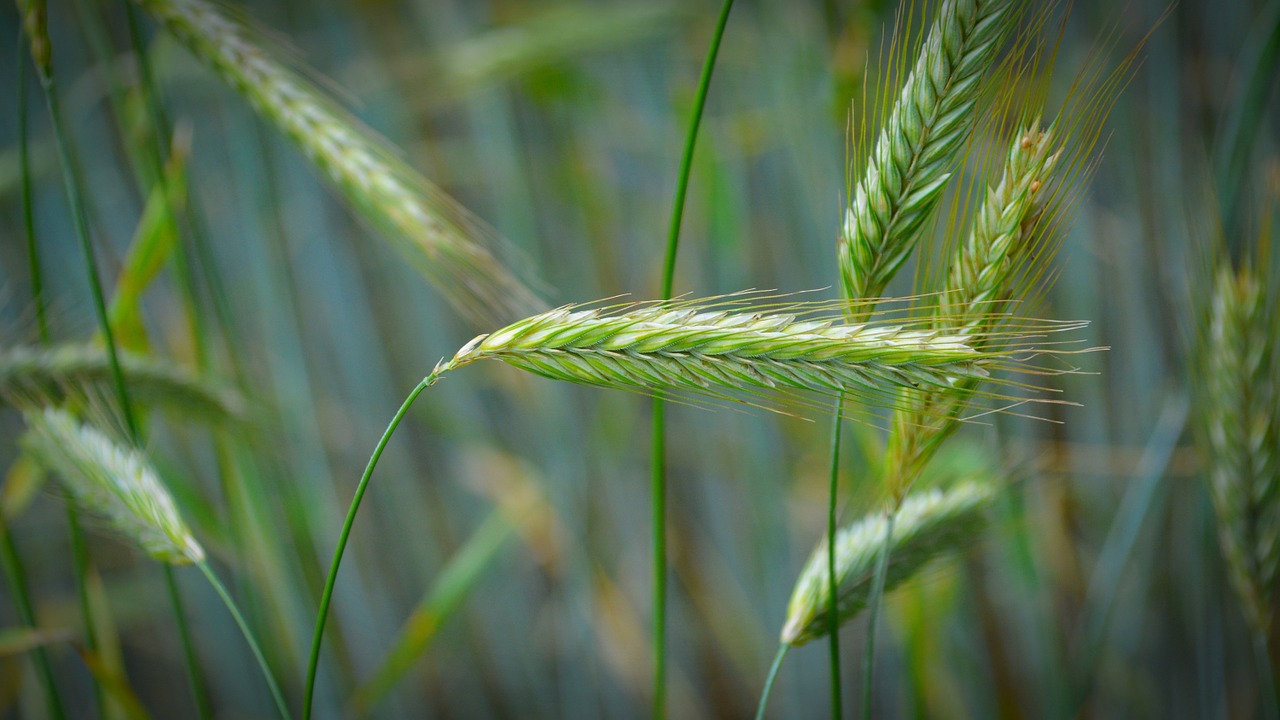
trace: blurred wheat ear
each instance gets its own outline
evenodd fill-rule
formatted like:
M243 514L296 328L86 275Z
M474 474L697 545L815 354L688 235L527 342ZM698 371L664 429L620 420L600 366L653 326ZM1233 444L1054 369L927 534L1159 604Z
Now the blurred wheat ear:
M502 244L494 232L375 140L370 133L299 74L273 58L253 40L251 32L212 4L198 0L135 0L195 56L208 65L255 107L264 119L278 128L331 182L364 219L384 233L411 264L429 278L459 311L484 327L508 321L544 308L536 296L499 257Z
M890 558L884 588L886 592L908 581L935 557L965 547L977 537L985 526L985 511L995 494L987 485L966 482L945 491L931 490L909 495L896 511L888 550ZM848 623L866 607L871 593L877 560L885 549L888 519L883 512L877 512L839 531L835 545L835 581L838 624ZM781 643L797 646L829 634L829 579L827 561L827 545L825 541L815 548L795 584L781 636Z
M119 443L100 430L75 419L66 411L47 407L24 413L29 430L23 439L24 446L43 465L59 477L75 502L85 510L108 520L115 530L156 560L170 564L201 563L206 555L180 515L171 496L142 452Z
M1225 267L1215 274L1206 327L1198 343L1203 391L1200 395L1202 437L1207 456L1210 490L1218 521L1220 547L1249 625L1263 639L1270 633L1274 618L1275 588L1280 560L1280 318L1275 287L1246 262L1238 271Z

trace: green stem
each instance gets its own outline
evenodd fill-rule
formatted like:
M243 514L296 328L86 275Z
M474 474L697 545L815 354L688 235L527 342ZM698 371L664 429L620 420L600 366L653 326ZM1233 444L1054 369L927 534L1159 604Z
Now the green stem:
M791 646L784 643L779 648L770 668L760 699L755 717L755 720L764 720L767 703L780 668L785 657Z
M838 601L837 597L838 583L835 574L838 481L839 473L843 394L838 400L834 412L831 442L831 457L828 504L827 543L827 568L828 576L827 611L829 626L828 637L829 645L832 705L832 720L839 720L842 716L842 692L840 658L839 619L837 612Z
M78 517L78 511L74 502L65 502L65 509L72 552L75 581L83 628L85 647L92 652L96 653L98 649L97 632L88 591L89 556L83 530ZM99 717L106 717L104 692L100 684L95 684L95 704Z
M896 513L896 505L894 510L888 513L883 546L879 555L872 591L869 601L869 615L867 641L864 668L862 704L862 719L869 720L872 716L873 684L878 621L884 593L889 563L893 529Z
M35 615L26 583L23 567L2 512L0 512L0 563L3 567L7 584L13 589L11 593L20 621L25 625L33 629L37 628ZM45 692L49 715L59 720L65 720L66 715L57 690L51 663L44 647L37 647L32 649L33 658Z
M437 380L441 371L433 371L414 388L402 404L379 440L357 486L342 528L323 590L316 620L308 666L305 686L303 719L308 720L311 716L315 680L324 629L342 557L357 513L372 474L390 438L417 397Z
M222 600L236 623L250 648L260 668L280 715L283 720L289 720L290 716L282 693L252 632L235 602L219 579L206 562L202 561L196 564L208 580Z
M653 403L651 450L651 490L653 546L653 626L654 670L653 717L661 719L666 715L666 600L667 591L665 439L665 401L658 397ZM684 207L696 141L712 74L733 1L724 0L714 33L704 63L690 119L676 187L664 258L661 295L664 300L671 297Z
M194 646L186 619L183 604L172 567L163 563L163 574L170 603L174 613L189 686L199 717L203 720L209 720L214 716L206 687L199 672Z
M1263 716L1269 720L1275 720L1280 719L1280 704L1278 700L1274 673L1266 633L1254 631L1252 641L1256 668L1259 678L1259 691L1262 697L1261 704Z

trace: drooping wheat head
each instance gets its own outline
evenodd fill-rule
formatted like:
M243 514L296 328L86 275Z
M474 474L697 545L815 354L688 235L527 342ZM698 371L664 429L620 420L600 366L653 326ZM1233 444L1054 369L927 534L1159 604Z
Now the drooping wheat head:
M133 542L154 559L171 564L197 563L204 559L204 552L181 517L171 496L142 452L120 444L93 426L78 421L65 411L47 407L24 412L29 431L23 438L23 445L41 464L61 478L73 501L90 513L103 517L125 538Z
M136 0L195 56L211 67L254 106L265 120L277 127L330 180L367 221L383 232L409 261L437 285L454 306L474 320L489 325L520 317L543 307L534 295L494 254L499 242L484 224L389 152L355 121L298 74L273 58L251 39L250 32L215 5L201 0Z
M988 486L965 481L946 491L934 489L910 495L896 511L890 543L885 589L889 591L910 579L934 558L965 547L978 536L985 525L985 511L995 494ZM840 625L850 621L865 607L871 592L877 560L884 549L888 519L884 512L877 512L839 531L836 536L835 573L837 592L837 613ZM811 554L795 585L781 636L781 643L798 646L824 636L829 632L827 547L825 539Z

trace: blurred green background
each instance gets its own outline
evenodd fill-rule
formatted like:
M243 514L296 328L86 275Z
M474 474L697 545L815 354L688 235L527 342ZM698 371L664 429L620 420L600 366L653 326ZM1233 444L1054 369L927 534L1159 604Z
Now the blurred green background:
M953 439L936 469L1009 482L994 525L978 545L889 596L876 680L876 714L899 717L1254 717L1260 710L1249 639L1223 569L1199 459L1189 441L1185 347L1192 332L1193 280L1218 225L1238 248L1278 202L1280 123L1276 111L1280 2L1078 1L1066 22L1049 109L1056 109L1075 73L1110 35L1116 63L1156 27L1107 125L1107 147L1061 252L1045 315L1092 321L1087 341L1112 349L1083 359L1089 374L1060 380L1076 407L1054 410L1062 426L1003 419ZM317 701L321 716L339 716L424 598L440 624L402 679L372 710L384 716L629 718L649 715L649 402L641 397L550 382L495 364L452 375L421 398L389 447L357 523L332 610ZM146 48L171 117L191 132L186 180L208 242L196 295L222 323L205 329L218 377L231 382L238 367L255 411L247 448L234 459L249 497L227 500L210 434L197 424L156 414L146 446L256 627L292 702L298 700L318 593L347 503L380 431L413 384L482 328L470 326L233 91L144 18ZM685 123L719 4L433 0L279 0L244 4L275 49L294 56L412 165L496 229L554 304L626 294L655 297ZM836 290L835 240L845 194L847 126L897 6L888 2L740 0L733 10L714 76L690 183L675 292L708 295L752 288ZM673 406L669 411L671 558L670 660L672 717L745 717L754 709L798 570L824 529L829 419ZM86 182L100 268L116 277L144 205L127 145L149 131L121 1L53 0L49 12L56 69ZM157 718L192 714L158 567L90 525L91 553L129 684ZM56 340L86 340L96 327L37 82L27 78L37 225ZM0 67L0 344L32 343L35 335L18 191L16 43L4 43ZM51 484L21 503L9 476L3 502L45 626L79 626L61 499ZM180 578L215 707L225 717L265 716L270 701L224 609L193 570ZM822 717L829 701L826 647L818 642L790 654L771 702L772 717ZM172 271L147 290L145 323L156 354L194 363L193 336ZM856 425L849 433L841 517L848 522L877 506L868 463L881 435ZM39 695L23 654L0 653L0 715L39 714ZM70 648L53 646L56 675L75 717L92 708L93 678ZM844 629L846 693L860 692L864 620ZM0 469L15 461L21 416L0 412ZM20 39L16 11L2 7L0 37ZM0 628L17 624L6 588L0 588Z

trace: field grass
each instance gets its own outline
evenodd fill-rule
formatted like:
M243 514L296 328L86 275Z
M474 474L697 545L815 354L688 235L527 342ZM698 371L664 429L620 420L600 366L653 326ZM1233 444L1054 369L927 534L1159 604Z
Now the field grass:
M1018 4L994 0L685 3L253 2L225 5L193 0L21 0L0 19L13 43L0 59L0 391L0 717L747 717L1240 717L1277 716L1276 584L1280 351L1273 231L1280 219L1280 5L1273 1Z

